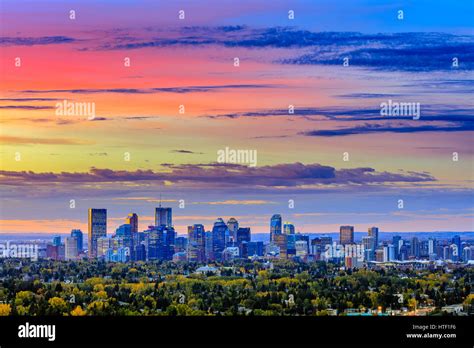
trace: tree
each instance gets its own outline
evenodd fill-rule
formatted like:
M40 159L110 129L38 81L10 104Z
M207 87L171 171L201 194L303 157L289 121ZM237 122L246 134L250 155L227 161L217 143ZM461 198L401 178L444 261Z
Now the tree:
M8 304L0 304L0 316L6 316L10 315L11 311L11 306Z
M68 307L66 302L62 298L58 297L52 297L52 298L48 300L50 313L54 315L61 315L65 312L67 312Z
M86 315L86 311L84 311L81 307L81 306L77 305L79 306L77 306L70 312L71 316L84 316Z

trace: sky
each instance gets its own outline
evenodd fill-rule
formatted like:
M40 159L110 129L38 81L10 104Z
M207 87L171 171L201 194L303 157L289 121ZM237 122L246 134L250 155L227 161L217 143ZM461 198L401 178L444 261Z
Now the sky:
M337 232L340 225L354 225L356 231L364 231L374 225L387 232L440 231L473 231L473 140L474 42L473 24L474 6L472 1L172 1L4 1L0 5L0 123L0 233L67 233L75 227L87 231L87 208L108 208L108 232L112 234L130 212L138 213L140 231L153 223L154 208L160 204L173 208L173 221L178 234L186 234L186 226L200 222L209 230L217 218L237 218L242 227L251 227L253 232L269 232L269 217L277 212L301 233ZM256 151L257 164L219 162L218 152L223 149ZM381 104L390 102L419 104L420 117L381 114ZM96 113L60 112L61 106L81 104L93 105Z

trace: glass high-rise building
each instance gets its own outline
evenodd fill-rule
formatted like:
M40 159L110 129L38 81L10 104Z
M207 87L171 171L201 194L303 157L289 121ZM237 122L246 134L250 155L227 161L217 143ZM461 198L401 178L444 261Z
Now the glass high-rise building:
M53 239L53 246L57 246L57 247L61 245L61 236L54 236Z
M233 217L229 219L227 223L227 227L229 231L229 236L232 242L235 243L237 238L237 232L239 228L239 224L237 220Z
M71 237L72 237L76 238L77 242L77 249L78 253L81 253L83 250L83 234L81 230L79 229L74 229L72 230L71 231Z
M375 259L375 249L376 251L375 242L375 238L372 236L364 236L362 239L362 243L364 250L364 259L367 261L374 261Z
M273 242L275 239L275 235L279 235L282 234L282 219L280 214L274 214L271 219L270 222L270 242Z
M159 226L164 225L170 227L172 226L172 208L168 207L160 207L162 206L155 208L155 226Z
M214 260L213 243L213 235L212 231L206 231L205 234L205 259L208 260Z
M276 246L278 246L279 250L279 258L283 259L287 259L288 255L288 235L279 233L281 234L276 234L274 235L274 239L273 241Z
M107 231L107 209L97 209L91 208L88 212L88 251L89 257L93 258L97 257L97 241L99 238L106 237Z
M212 231L213 245L213 250L214 258L220 260L227 243L226 239L226 235L228 235L228 229L222 218L218 218L214 224Z
M77 238L75 237L67 237L65 240L65 260L76 260L78 256L78 245Z
M370 227L368 230L368 236L374 237L375 248L379 247L378 246L379 240L379 231L378 227Z
M295 229L294 225L288 222L286 222L283 227L284 233L288 235L292 235L295 234Z
M354 242L354 227L352 226L340 226L340 244L344 245L347 244L353 244Z
M419 241L417 237L413 237L411 240L410 245L410 255L414 258L418 258L420 255L420 245Z
M129 224L131 227L131 233L137 233L138 231L138 215L135 213L129 213L126 219L126 224Z
M205 260L205 230L203 224L196 224L192 226L188 226L188 244L187 257L188 261L201 262Z

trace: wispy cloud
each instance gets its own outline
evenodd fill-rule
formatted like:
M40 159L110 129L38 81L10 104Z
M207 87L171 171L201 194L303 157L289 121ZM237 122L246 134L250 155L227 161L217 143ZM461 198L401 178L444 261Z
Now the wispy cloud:
M196 152L188 150L180 149L176 149L178 150L173 150L169 152L173 153L190 154L204 154L201 152Z
M103 94L107 93L126 94L141 94L164 93L175 93L179 94L196 93L215 92L221 90L253 89L275 88L279 87L277 85L261 84L230 84L228 85L211 85L193 86L171 87L140 88L114 88L92 89L62 89L40 90L24 90L19 92L35 94L48 93L60 93L83 94Z
M460 63L456 70L472 70L474 66L474 36L459 36L451 34L422 32L365 34L354 32L317 32L288 27L253 28L244 26L220 27L192 26L194 27L184 27L177 31L168 31L166 36L143 39L135 38L111 40L107 43L100 46L99 50L130 50L148 48L158 48L178 46L188 46L197 47L213 45L250 49L261 48L268 48L291 49L295 51L295 57L276 60L275 63L303 65L342 65L344 58L349 58L351 66L382 70L423 71L446 70L453 69L452 64L453 57L457 57Z
M43 45L60 44L71 43L77 40L71 37L63 36L44 36L42 37L0 37L0 46L26 46Z
M337 136L343 136L360 134L381 133L409 133L432 132L457 132L474 131L474 122L461 122L450 126L430 125L422 125L418 126L408 125L399 125L395 126L380 124L367 124L360 126L345 128L322 130L314 130L300 133L309 136L322 136L326 137Z
M80 145L89 144L89 142L82 140L73 139L55 138L38 138L28 137L6 136L2 135L0 138L0 143L7 144L29 144L33 145L38 144L43 144L66 145Z
M220 201L200 202L194 202L191 204L198 204L217 205L261 205L272 204L276 204L276 202L269 201L265 200L226 200L224 201Z
M30 110L43 110L54 109L54 107L50 106L45 106L27 105L3 105L5 106L0 106L0 109L11 109Z

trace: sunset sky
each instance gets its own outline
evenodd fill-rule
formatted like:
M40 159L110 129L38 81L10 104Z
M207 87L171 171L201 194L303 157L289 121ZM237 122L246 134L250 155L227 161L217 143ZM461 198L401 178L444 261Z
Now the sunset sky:
M474 62L473 1L464 1L213 1L3 1L0 5L0 113L1 117L0 138L0 233L66 233L75 227L87 231L87 208L108 208L108 233L115 231L130 211L139 214L140 231L152 224L154 209L162 196L163 206L172 206L175 229L183 235L188 224L201 223L209 230L216 218L237 218L242 226L252 227L252 232L268 232L271 214L279 213L301 232L337 232L340 225L354 225L357 232L376 225L384 232L435 231L473 231ZM224 148L257 150L258 163L255 168L242 164L217 163L217 152ZM387 101L420 103L421 117L380 116L380 104ZM57 115L56 108L62 101L95 103L95 118L91 120L85 115ZM289 105L294 105L294 114L288 114ZM294 11L294 19L287 18L290 10ZM70 10L75 10L75 19L70 19ZM240 66L234 66L234 58L239 58ZM178 208L179 200L184 200L184 208ZM289 208L288 200L294 200L294 208ZM186 18L179 19L181 9Z

